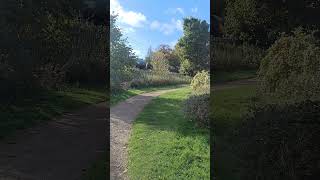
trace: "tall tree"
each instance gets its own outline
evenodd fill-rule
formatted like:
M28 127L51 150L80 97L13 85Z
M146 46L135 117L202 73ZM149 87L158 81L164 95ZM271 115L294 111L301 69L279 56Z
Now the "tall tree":
M132 48L131 47L127 45L127 41L126 40L123 36L119 28L116 24L117 16L111 14L110 19L110 72L111 90L114 90L120 88L120 84L127 81L130 81L132 76L133 69L136 64L138 59L134 53Z
M197 19L192 17L188 18L185 18L183 24L183 35L178 41L176 47L176 51L181 61L181 69L180 67L181 72L185 74L194 75L198 72L202 70L209 70L210 67L209 62L209 24L204 20Z
M177 72L178 74L180 66L180 62L179 58L172 48L168 45L164 44L162 44L158 47L158 51L163 53L164 54L164 58L168 61L169 65L169 71L172 72Z

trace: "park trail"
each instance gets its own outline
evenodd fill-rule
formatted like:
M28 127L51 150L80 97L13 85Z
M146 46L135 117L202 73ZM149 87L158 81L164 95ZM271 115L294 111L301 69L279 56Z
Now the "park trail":
M127 167L128 157L127 150L128 146L128 142L130 135L131 131L132 123L137 116L143 109L153 98L165 93L177 90L178 89L172 89L168 90L164 90L141 94L130 98L118 104L110 109L110 123L111 133L110 156L110 180L128 180ZM229 88L236 87L240 85L250 85L258 83L256 79L246 79L244 80L233 81L229 82L216 84L213 85L213 90L217 90Z
M0 180L79 180L90 166L101 157L106 157L101 154L106 152L107 132L106 134L107 124L107 116L108 110L106 102L83 108L71 113L67 113L57 119L42 123L35 127L17 131L14 136L8 137L0 140Z
M128 142L130 135L132 123L137 116L143 109L153 98L165 93L177 90L178 89L172 89L168 90L163 90L141 94L130 98L124 101L119 103L110 109L110 123L111 133L110 156L110 180L125 180L129 179L127 172L127 152Z

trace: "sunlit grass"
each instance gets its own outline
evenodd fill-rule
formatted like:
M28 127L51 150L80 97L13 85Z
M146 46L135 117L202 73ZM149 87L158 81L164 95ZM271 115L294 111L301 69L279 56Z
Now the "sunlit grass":
M160 179L209 179L210 173L210 158L209 131L196 127L194 123L185 118L182 111L182 103L192 91L188 88L182 88L182 89L162 95L152 101L144 110L135 121L133 125L132 134L129 143L129 168L128 170L131 180Z

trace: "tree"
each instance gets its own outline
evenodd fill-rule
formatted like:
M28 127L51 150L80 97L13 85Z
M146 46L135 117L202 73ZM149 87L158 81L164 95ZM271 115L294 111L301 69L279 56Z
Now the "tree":
M210 67L209 62L209 24L204 20L200 20L192 17L184 19L183 27L183 31L184 35L178 41L175 48L181 62L180 72L194 76L198 72L202 70L209 70Z
M116 24L117 15L111 15L110 18L110 72L111 90L113 90L121 88L121 83L125 82L130 81L132 77L133 69L135 67L137 60L137 58L133 51L133 49L129 46L127 46L127 42L125 38L123 38L123 36L119 28Z
M151 63L153 67L153 71L155 71L157 73L161 74L165 74L169 72L169 63L167 59L165 54L163 52L159 51L158 51L154 53L153 54L151 59Z
M179 58L172 48L170 48L170 46L165 44L161 44L158 48L158 51L163 53L164 54L164 58L168 61L169 65L169 70L170 72L174 72L178 73L179 71L180 66L180 62Z

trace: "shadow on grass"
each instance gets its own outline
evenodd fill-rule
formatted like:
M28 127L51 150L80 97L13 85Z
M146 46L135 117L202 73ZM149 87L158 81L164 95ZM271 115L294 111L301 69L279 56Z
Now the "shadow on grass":
M239 85L234 87L216 90L212 93L211 103L210 101L212 116L211 115L212 123L212 131L211 135L214 142L214 149L213 153L214 169L213 169L215 177L222 180L227 180L231 179L236 180L240 178L239 174L241 165L240 164L240 160L237 156L235 152L239 150L237 146L238 142L234 135L235 130L243 121L248 112L248 107L250 103L251 99L255 93L255 85Z

